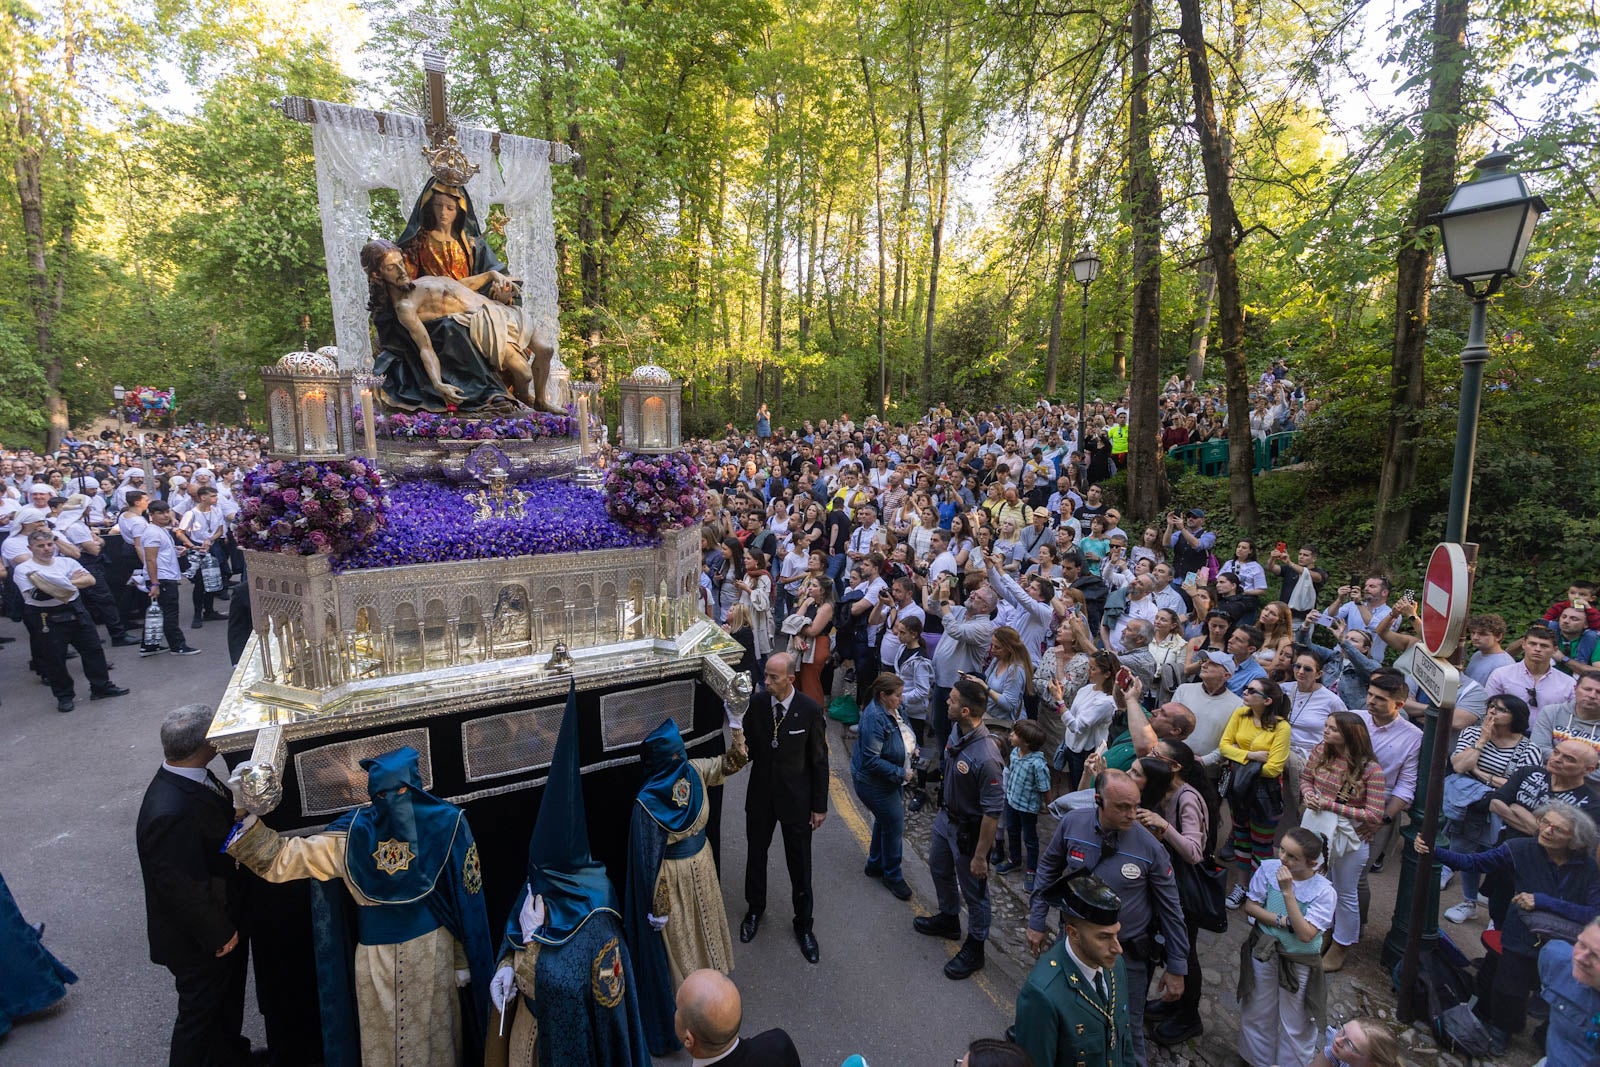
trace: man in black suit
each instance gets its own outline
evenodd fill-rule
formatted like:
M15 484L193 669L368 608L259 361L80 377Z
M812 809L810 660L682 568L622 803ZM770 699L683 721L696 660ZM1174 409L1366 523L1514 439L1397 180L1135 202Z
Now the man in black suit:
M765 690L752 697L743 721L751 761L746 801L747 863L745 890L748 910L740 926L740 940L748 944L756 935L767 901L767 855L775 827L781 827L786 862L792 886L795 935L805 959L817 964L820 952L813 931L813 896L811 882L811 835L826 819L829 775L825 715L815 701L795 689L794 659L789 653L775 653L768 658L765 668Z
M235 822L235 804L228 788L206 769L218 751L205 739L214 714L210 707L196 704L170 711L160 728L164 762L147 789L137 821L137 846L143 875L151 960L173 973L180 1004L171 1039L170 1067L222 1067L249 1062L250 1045L241 1033L248 953L240 934L243 877L235 861L221 850Z
M714 969L701 969L686 976L676 995L675 1031L695 1063L714 1060L720 1067L736 1067L747 1064L763 1067L800 1067L801 1061L793 1041L784 1030L773 1028L746 1040L738 1037L742 1019L742 1002L738 989L730 979Z

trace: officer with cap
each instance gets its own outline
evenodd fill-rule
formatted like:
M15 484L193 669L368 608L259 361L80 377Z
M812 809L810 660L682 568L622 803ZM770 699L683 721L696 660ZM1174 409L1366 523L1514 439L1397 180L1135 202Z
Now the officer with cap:
M85 607L80 591L95 584L93 576L73 559L56 556L56 536L47 529L38 529L27 535L31 558L17 565L13 581L23 597L24 621L33 639L35 666L48 682L56 698L58 711L71 712L75 705L75 687L65 663L68 643L77 649L91 687L91 700L126 695L130 690L116 686L110 679L104 652L94 623Z
M936 915L915 918L914 927L918 933L955 940L961 937L960 910L963 898L968 908L969 933L961 951L944 966L945 977L960 981L983 968L991 911L987 890L989 851L993 844L1005 800L1001 779L1003 764L998 745L983 722L988 697L981 683L963 677L950 692L948 707L952 728L944 750L943 807L934 820L928 865L936 887L939 910Z
M1121 900L1103 880L1083 871L1062 876L1037 892L1050 906L1065 911L1065 935L1040 957L1017 996L1015 1041L1027 1051L1036 1067L1131 1067L1135 1062L1130 1011L1130 991L1119 937Z

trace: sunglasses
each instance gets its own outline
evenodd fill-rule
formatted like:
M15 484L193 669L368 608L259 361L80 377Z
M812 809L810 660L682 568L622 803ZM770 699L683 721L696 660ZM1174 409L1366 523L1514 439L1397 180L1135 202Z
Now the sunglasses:
M1246 694L1258 696L1264 699L1268 697L1267 693L1264 689L1257 687L1251 686L1245 688L1243 692Z
M1537 709L1539 705L1538 702L1538 692L1536 688L1531 687L1527 689L1527 703L1531 709Z
M1316 670L1315 665L1305 664L1296 664L1293 669L1298 672L1312 672Z

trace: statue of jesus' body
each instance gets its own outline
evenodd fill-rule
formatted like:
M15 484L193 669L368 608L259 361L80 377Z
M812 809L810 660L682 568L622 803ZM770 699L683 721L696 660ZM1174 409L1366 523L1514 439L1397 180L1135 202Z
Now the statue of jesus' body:
M490 292L503 292L517 281L493 270L458 280L447 276L423 276L413 280L400 247L386 240L373 240L362 248L361 261L372 289L370 307L375 311L386 304L417 348L423 370L432 389L449 403L460 404L467 394L445 379L425 323L448 317L467 329L473 348L521 403L540 410L555 411L543 398L554 348L553 339L541 336L521 307L489 299L476 290L487 287Z

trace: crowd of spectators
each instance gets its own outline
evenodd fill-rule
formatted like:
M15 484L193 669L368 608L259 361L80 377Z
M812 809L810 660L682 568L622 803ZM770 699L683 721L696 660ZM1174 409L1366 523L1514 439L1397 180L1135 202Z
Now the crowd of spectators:
M1060 874L1062 819L1053 842L1041 842L1042 818L1096 804L1119 771L1132 776L1140 804L1118 847L1146 833L1180 874L1218 861L1230 872L1224 907L1276 936L1274 951L1317 978L1262 1000L1291 967L1256 969L1239 1053L1250 1064L1339 1062L1325 1043L1321 979L1367 945L1368 877L1396 860L1398 832L1416 795L1425 705L1415 673L1418 602L1390 573L1334 578L1312 544L1218 542L1202 509L1180 508L1151 523L1129 523L1101 487L1126 458L1126 412L1113 404L1092 404L1081 443L1071 409L1041 401L1036 407L954 413L940 406L912 425L842 417L786 431L765 417L752 432L693 443L713 490L703 530L703 607L746 647L750 668L777 649L801 656L801 688L847 722L859 714L856 787L874 818L874 849L889 888L902 895L899 861L906 811L938 803L937 781L955 709L974 692L1006 762L999 829L986 858L990 876L1020 879L1025 895ZM1514 910L1567 918L1569 948L1584 920L1600 913L1600 886L1589 810L1600 801L1600 624L1591 583L1578 582L1543 616L1513 628L1494 614L1469 619L1472 647L1450 729L1453 771L1439 843L1446 883L1460 875L1462 899L1446 913L1452 925L1490 919L1495 991L1518 986L1525 1010L1546 938L1522 938ZM1190 951L1187 978L1150 1001L1144 1020L1153 1039L1171 1045L1201 1033L1197 955ZM1174 446L1219 430L1219 404L1174 380L1163 398L1163 439ZM1262 380L1251 420L1267 433L1298 424L1310 404L1292 383ZM1486 994L1479 1012L1498 1053L1523 1026L1524 1012ZM1162 971L1152 959L1141 983ZM1131 993L1143 1009L1147 984Z

